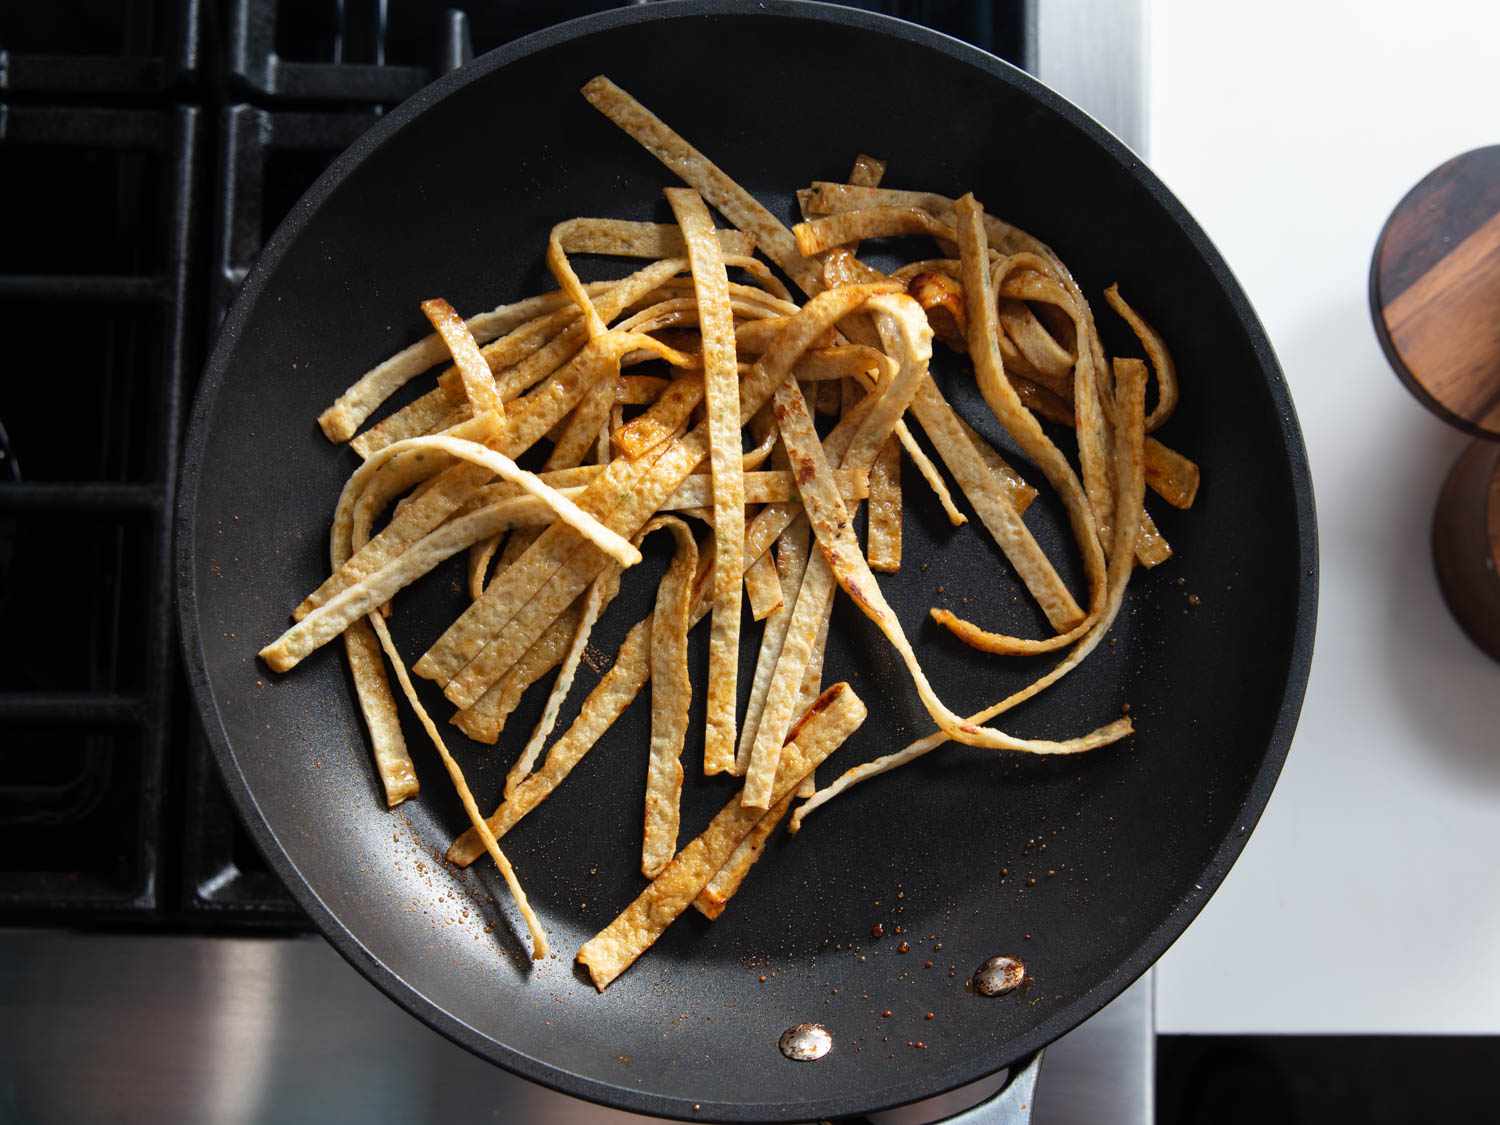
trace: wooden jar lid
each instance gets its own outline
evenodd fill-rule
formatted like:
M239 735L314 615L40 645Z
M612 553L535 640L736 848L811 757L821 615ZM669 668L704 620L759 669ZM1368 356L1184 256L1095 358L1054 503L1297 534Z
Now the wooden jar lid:
M1500 444L1476 440L1458 459L1443 486L1434 515L1433 532L1434 560L1440 587L1451 611L1474 642L1495 659L1500 660Z
M1399 377L1421 402L1447 422L1479 437L1500 438L1500 144L1464 153L1434 170L1407 194L1387 221L1376 246L1370 277L1370 299L1377 335Z

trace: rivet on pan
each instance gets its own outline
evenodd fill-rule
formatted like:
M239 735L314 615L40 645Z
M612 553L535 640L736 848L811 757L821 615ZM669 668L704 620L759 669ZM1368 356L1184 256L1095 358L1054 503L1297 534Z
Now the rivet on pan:
M973 978L974 990L983 996L998 996L1012 991L1024 981L1026 974L1024 963L1018 958L1005 955L998 955L988 960L975 971Z
M779 1045L781 1052L786 1058L796 1061L815 1061L825 1056L831 1049L833 1043L831 1033L823 1025L815 1023L802 1023L787 1029L780 1038Z

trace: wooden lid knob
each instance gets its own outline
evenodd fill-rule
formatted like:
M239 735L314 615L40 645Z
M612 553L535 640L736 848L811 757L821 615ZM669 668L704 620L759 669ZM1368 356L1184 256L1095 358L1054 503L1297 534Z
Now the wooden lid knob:
M1413 188L1393 211L1377 242L1371 269L1370 298L1377 335L1398 376L1422 403L1447 422L1480 437L1500 439L1500 149L1500 145L1470 151L1441 165Z
M1443 486L1434 516L1433 533L1434 559L1439 585L1451 611L1475 643L1496 659L1500 661L1500 446L1477 440L1459 457Z

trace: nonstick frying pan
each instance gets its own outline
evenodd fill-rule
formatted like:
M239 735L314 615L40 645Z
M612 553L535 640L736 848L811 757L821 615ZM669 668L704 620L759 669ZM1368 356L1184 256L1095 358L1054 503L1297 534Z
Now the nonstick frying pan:
M577 20L496 50L414 96L343 154L299 203L268 245L222 329L194 408L178 514L180 617L187 667L209 737L241 815L276 870L337 949L395 1000L449 1037L512 1071L572 1094L640 1112L699 1119L811 1119L856 1114L933 1095L1010 1065L1080 1023L1144 971L1184 929L1225 875L1268 799L1291 738L1310 662L1316 599L1315 527L1306 459L1287 389L1247 300L1203 232L1136 156L1076 109L1010 65L940 35L860 12L807 4L659 4ZM1177 557L1136 579L1113 637L1074 675L1011 717L1008 729L1028 735L1082 733L1130 707L1139 733L1121 745L1059 760L952 747L829 803L793 841L778 837L720 921L689 915L602 996L574 974L570 955L636 894L648 706L644 695L552 798L503 842L553 938L555 957L532 967L499 877L484 863L456 874L436 860L465 820L415 726L410 727L424 791L394 813L383 809L337 644L276 678L254 656L326 570L326 525L354 456L325 442L311 420L355 375L425 332L416 303L436 294L469 311L551 287L540 257L549 226L568 215L670 218L660 192L673 178L576 94L594 74L610 74L789 220L796 186L842 177L859 149L888 158L890 185L978 195L988 208L1050 241L1094 298L1113 280L1162 329L1182 369L1183 403L1160 437L1200 462L1205 483L1191 512L1150 505ZM994 628L1035 631L1041 624L1000 554L975 526L952 530L915 474L907 473L906 566L881 581L946 700L964 712L996 699L1046 666L974 654L926 620L928 606L945 603ZM931 729L898 662L873 628L841 599L824 680L849 679L871 716L823 775L890 750ZM393 632L413 659L461 608L457 560L397 600ZM529 698L496 750L451 739L482 803L489 804L540 703ZM663 556L650 553L595 633L605 654L649 608ZM1024 957L1031 982L1003 999L966 992L968 973L996 952ZM789 1063L776 1050L782 1030L811 1019L833 1029L835 1050L817 1064ZM727 779L703 779L690 741L683 840L733 792ZM958 409L999 442L965 365L942 354L934 371ZM1060 507L1046 497L1027 519L1054 559L1072 558ZM1133 340L1097 301L1109 350L1136 355ZM572 708L598 677L584 667Z

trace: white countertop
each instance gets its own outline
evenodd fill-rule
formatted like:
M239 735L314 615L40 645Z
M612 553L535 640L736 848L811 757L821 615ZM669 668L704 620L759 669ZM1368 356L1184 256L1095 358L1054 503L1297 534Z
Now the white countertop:
M1500 4L1266 0L1253 6L1155 0L1151 24L1150 161L1214 239L1259 310L1290 383L1311 459L1320 531L1321 605L1311 682L1294 746L1267 813L1222 889L1163 961L1158 977L1158 1030L1164 1033L1498 1033L1500 1026L1500 667L1467 641L1441 602L1430 560L1430 520L1438 487L1466 440L1434 420L1397 384L1374 339L1365 295L1370 254L1383 221L1405 191L1437 164L1464 150L1500 141ZM1196 373L1183 372L1185 396Z

